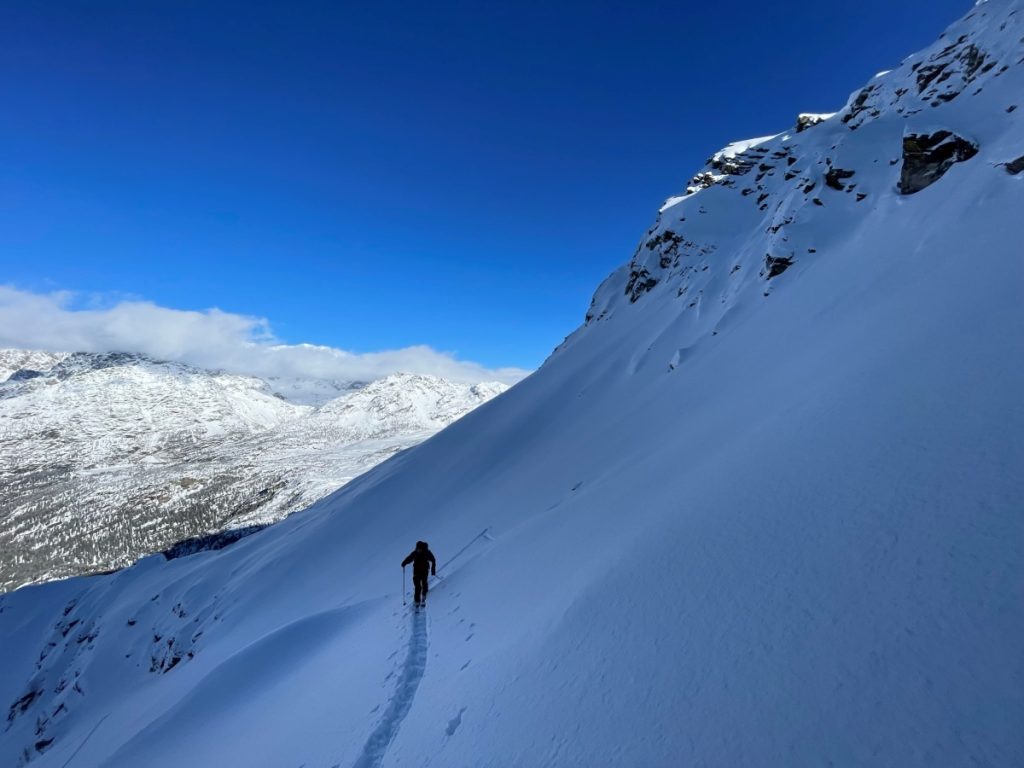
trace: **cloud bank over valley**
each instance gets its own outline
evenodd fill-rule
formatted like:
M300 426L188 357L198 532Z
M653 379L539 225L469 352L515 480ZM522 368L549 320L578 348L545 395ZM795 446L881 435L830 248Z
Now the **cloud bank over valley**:
M268 378L307 378L346 381L370 381L398 372L426 374L464 382L496 381L512 385L530 372L515 367L491 368L424 345L362 353L321 345L284 343L275 337L267 318L230 313L215 308L198 311L173 309L142 300L131 299L98 308L81 307L78 294L66 291L38 293L0 285L0 347L83 352L119 351L140 353L159 359Z

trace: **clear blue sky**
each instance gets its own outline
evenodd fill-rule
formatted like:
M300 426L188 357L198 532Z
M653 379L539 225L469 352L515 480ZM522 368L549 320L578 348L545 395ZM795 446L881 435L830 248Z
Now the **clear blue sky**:
M65 289L116 297L125 293L179 309L209 308L268 317L280 338L366 351L423 343L487 365L534 367L580 322L596 283L626 260L664 198L678 191L709 154L731 140L777 132L792 124L798 111L834 111L869 77L930 42L971 4L968 0L821 2L414 2L47 2L5 3L0 11L0 282L33 291Z

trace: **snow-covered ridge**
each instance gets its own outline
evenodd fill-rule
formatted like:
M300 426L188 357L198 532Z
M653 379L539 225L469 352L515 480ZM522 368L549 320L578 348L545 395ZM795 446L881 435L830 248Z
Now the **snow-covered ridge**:
M961 171L950 166L963 159L987 166L992 174L1020 172L1024 157L1019 108L1024 108L1024 98L1017 86L1024 49L1024 22L1013 0L991 0L949 27L937 43L878 76L853 94L840 112L828 114L802 114L791 130L772 136L733 143L713 155L688 184L685 194L669 198L626 267L616 271L594 296L587 323L604 319L642 299L674 302L693 339L711 333L741 297L755 293L771 294L776 276L793 266L789 280L827 258L835 244L845 242L872 211L907 190L919 191L919 185L904 178L918 173L928 185L949 171L951 185ZM959 142L955 158L938 170L910 151L913 141L933 136L944 139L948 154L955 154L950 142ZM986 111L987 120L977 121L978 109ZM907 164L922 163L921 173Z
M22 370L29 371L42 371L49 370L67 356L67 353L57 353L33 350L5 349L0 349L0 382L4 382L14 373Z
M118 567L184 539L231 528L263 525L306 507L388 456L415 444L507 388L500 384L462 384L424 375L395 374L369 384L306 381L264 381L254 377L222 373L126 353L52 353L0 349L0 366L8 373L0 386L0 490L6 504L0 520L0 542L6 554L0 570L0 590L33 581ZM285 400L282 390L301 402Z
M28 587L0 597L0 698L9 713L0 733L0 764L168 768L193 765L301 766L845 766L1024 765L1021 731L1024 540L1024 356L1022 183L1024 156L1021 0L989 0L951 28L946 39L873 81L837 114L709 163L706 177L662 212L632 258L599 288L587 320L534 375L413 449L396 456L305 511L225 549L168 561L156 556L115 574ZM440 565L425 614L403 611L398 562L417 539L428 539Z

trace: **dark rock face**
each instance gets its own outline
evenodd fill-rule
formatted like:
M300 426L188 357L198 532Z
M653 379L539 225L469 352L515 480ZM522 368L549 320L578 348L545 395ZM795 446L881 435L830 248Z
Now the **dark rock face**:
M199 552L222 549L250 535L266 528L268 524L256 524L239 528L235 528L207 535L194 537L180 541L162 553L167 561L191 555Z
M869 85L862 89L853 100L847 113L842 119L843 124L848 124L852 131L859 126L859 122L850 124L864 112L871 118L877 117L880 113L880 110L870 104L870 100L875 90L875 85Z
M766 279L771 279L780 275L794 263L793 259L789 257L774 257L766 253L765 262Z
M657 279L653 278L645 268L641 268L630 273L625 292L630 297L630 301L634 303L646 292L657 286Z
M855 175L855 171L838 168L830 168L825 176L825 184L831 188L840 191L844 191L846 187L844 180L851 178Z
M809 128L822 122L827 118L819 114L807 113L801 113L798 116L795 128L797 133L803 132Z
M1014 175L1021 173L1024 169L1024 155L1016 159L1005 164L1005 168L1009 174Z
M961 36L958 40L930 58L928 63L916 69L916 78L919 94L931 96L941 102L950 101L960 94L966 86L974 81L978 76L991 70L996 64L995 60L990 60L986 53L973 44L963 44L967 36ZM945 89L937 87L946 83L950 80L954 85Z
M915 193L929 186L943 176L954 163L965 161L977 154L978 147L971 142L948 131L939 131L932 134L907 134L903 140L903 162L899 187L900 193L906 195Z
M21 369L11 374L8 380L13 382L20 381L25 381L43 376L46 373L29 369Z

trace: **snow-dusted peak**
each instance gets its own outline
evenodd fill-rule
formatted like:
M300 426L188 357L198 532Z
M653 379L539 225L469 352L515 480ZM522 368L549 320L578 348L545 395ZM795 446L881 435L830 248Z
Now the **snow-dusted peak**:
M587 315L588 326L622 312L659 313L659 323L672 324L682 347L718 330L725 316L740 309L753 312L780 285L814 268L839 243L845 242L872 214L932 185L959 184L968 165L976 177L1017 175L1024 167L1024 19L1020 0L989 0L949 27L941 40L855 91L839 113L801 114L793 127L776 135L732 143L712 155L679 196L668 198L628 264L613 273L597 290Z
M48 447L53 461L61 457L101 465L122 453L124 441L140 440L142 454L158 453L161 445L172 439L198 440L239 430L249 432L268 429L309 409L294 405L272 395L264 382L253 377L206 371L179 363L155 361L143 355L124 353L71 353L42 373L24 378L14 375L0 387L0 437L8 444L24 440L23 451L27 451L33 436L41 431L62 437Z
M438 430L508 388L498 383L466 384L428 375L399 373L390 375L328 402L318 410L316 418L329 421L337 428L343 428L364 438L402 431Z

